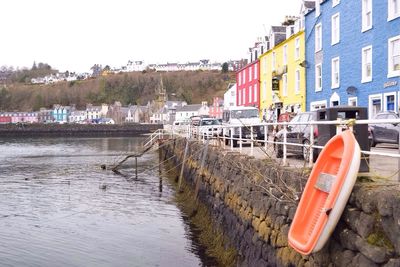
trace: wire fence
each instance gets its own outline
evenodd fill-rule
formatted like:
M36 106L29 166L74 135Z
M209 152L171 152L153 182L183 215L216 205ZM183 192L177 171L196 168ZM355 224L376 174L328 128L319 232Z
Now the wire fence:
M328 140L336 133L348 129L354 132L362 150L362 164L367 165L368 171L363 175L376 178L383 178L400 181L400 152L399 141L400 119L364 120L349 119L345 120L338 119L334 121L283 122L279 123L267 123L232 125L193 126L189 125L165 125L163 132L171 137L178 136L203 142L209 139L213 140L213 145L221 147L225 152L240 152L261 159L272 159L284 166L299 168L312 167L320 151L323 147L321 140ZM383 140L375 140L374 128L384 132L378 134L385 135L384 131L391 132L391 144L384 142L376 147L370 148L371 143Z

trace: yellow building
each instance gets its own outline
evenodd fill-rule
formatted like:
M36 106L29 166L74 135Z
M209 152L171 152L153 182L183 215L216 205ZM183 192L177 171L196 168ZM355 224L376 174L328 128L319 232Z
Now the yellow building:
M304 30L292 35L288 38L263 54L259 57L260 63L260 111L267 121L273 121L277 119L281 113L290 112L298 113L306 110L305 87L305 38Z

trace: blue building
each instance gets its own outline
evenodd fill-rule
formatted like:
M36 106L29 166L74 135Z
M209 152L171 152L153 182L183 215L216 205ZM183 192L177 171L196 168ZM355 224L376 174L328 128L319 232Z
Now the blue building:
M339 105L354 105L367 107L370 118L380 111L392 110L398 112L400 96L400 0L324 0L320 4L316 2L316 7L305 16L306 48L306 110L312 110Z
M55 104L53 107L52 114L51 114L54 119L54 122L61 123L67 123L72 110L70 106L62 106L58 104Z

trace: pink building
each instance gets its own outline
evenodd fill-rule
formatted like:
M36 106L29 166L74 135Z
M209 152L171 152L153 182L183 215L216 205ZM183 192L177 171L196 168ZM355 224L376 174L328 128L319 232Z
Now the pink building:
M38 121L38 113L36 112L12 112L11 115L11 122L14 123L37 123Z
M214 97L212 106L209 107L209 114L212 118L213 117L220 119L222 118L224 104L224 100L222 98L218 97Z
M259 60L257 59L236 72L237 92L236 96L237 106L251 106L259 108L260 104L260 96L259 89L260 91L259 80L259 70L260 72L259 64Z

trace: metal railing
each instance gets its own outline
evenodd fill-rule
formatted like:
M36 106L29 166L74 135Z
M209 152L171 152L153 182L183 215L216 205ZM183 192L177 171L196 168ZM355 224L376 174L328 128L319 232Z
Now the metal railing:
M399 124L400 130L400 119L364 120L357 120L353 119L341 120L339 119L334 121L318 121L300 122L266 123L235 125L193 126L187 125L176 127L172 126L170 131L174 134L186 137L192 139L196 139L203 142L208 139L214 139L219 141L219 145L222 142L229 147L231 151L234 151L234 146L238 146L241 153L243 143L250 143L250 155L253 155L255 144L261 144L266 151L268 144L272 144L275 150L279 144L282 148L282 164L287 165L287 145L307 148L308 152L307 163L309 167L313 166L314 150L324 148L315 144L314 131L320 125L335 125L337 133L345 129L349 129L353 130L354 125L361 125L365 124L370 125L386 124L390 123L395 125ZM287 133L288 135L288 127L302 125L309 126L309 144L292 143L288 142ZM396 152L360 151L366 155L371 155L391 157L399 159L398 168L400 171L400 146ZM276 133L277 128L281 129L282 136L281 140L276 141L274 137ZM247 128L250 134L243 134L243 128ZM364 138L369 139L368 133ZM263 133L260 139L259 133ZM399 173L399 182L400 180L400 172Z

